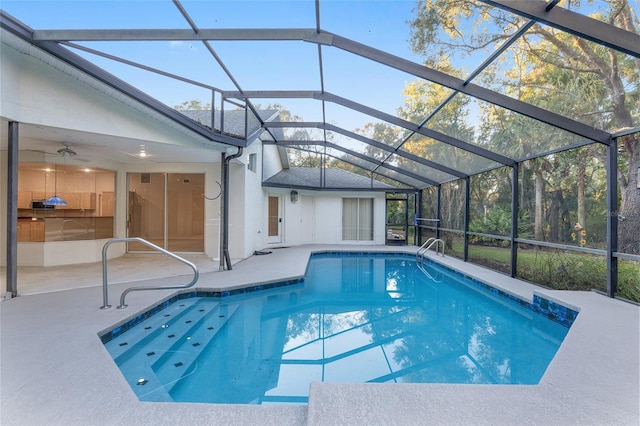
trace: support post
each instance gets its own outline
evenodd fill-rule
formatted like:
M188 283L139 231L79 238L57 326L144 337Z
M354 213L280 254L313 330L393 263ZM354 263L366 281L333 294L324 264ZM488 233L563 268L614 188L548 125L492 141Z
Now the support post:
M617 170L618 140L616 138L612 140L607 149L607 192L606 196L607 206L607 284L607 296L613 298L617 294L618 276L618 259L615 255L618 249L618 197Z
M417 205L415 210L416 210L418 218L423 218L423 190L419 190L416 194L416 201ZM417 221L415 225L416 225L416 234L417 240L413 243L418 246L422 245L422 228L420 222L421 221Z
M215 98L215 93L216 93L213 89L211 92L211 118L210 116L211 122L211 127L212 131L215 131L215 103L216 99Z
M464 221L464 225L463 248L463 259L466 263L468 260L468 238L469 226L470 204L470 177L467 176L465 179L465 198Z
M227 184L226 161L226 153L222 151L220 160L221 168L221 181L222 181L220 197L220 225L219 248L219 271L225 271L225 245L224 238L227 232L226 225L226 208L225 210L227 196L226 192L228 187Z
M8 125L8 144L7 167L7 217L6 240L6 299L17 297L17 206L18 184L18 134L19 126L18 122L11 121Z
M441 238L440 233L441 217L441 185L442 184L438 185L437 194L437 215L436 220L437 218L436 225L436 238L439 239Z
M517 244L516 240L518 236L517 230L518 230L519 192L518 193L519 185L519 163L516 162L512 167L512 204L511 227L511 249L510 272L511 277L516 277L517 273Z
M403 194L405 198L404 199L405 214L404 217L404 228L405 236L404 245L407 245L408 243L409 226L408 225L408 210L409 212L408 203L408 198L409 198L407 193Z

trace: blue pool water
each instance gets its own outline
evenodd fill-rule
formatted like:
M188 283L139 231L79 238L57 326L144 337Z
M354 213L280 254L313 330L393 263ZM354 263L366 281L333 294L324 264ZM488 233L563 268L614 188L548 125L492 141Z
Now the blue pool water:
M123 333L111 333L105 345L140 400L253 404L307 402L309 385L311 381L359 382L513 384L538 384L569 328L538 314L528 303L516 301L459 274L429 262L424 264L426 273L417 268L414 257L393 255L312 255L304 282L274 289L226 297L183 297Z

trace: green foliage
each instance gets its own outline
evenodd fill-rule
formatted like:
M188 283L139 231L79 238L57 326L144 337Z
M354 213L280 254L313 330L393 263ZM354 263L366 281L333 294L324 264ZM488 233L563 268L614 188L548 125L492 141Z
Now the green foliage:
M203 103L202 101L195 99L185 101L178 105L174 105L174 109L179 111L192 110L211 110L211 103Z
M612 133L637 125L640 115L640 67L636 58L541 24L536 24L476 78L476 83L525 102ZM604 224L609 213L603 205L604 174L598 175L605 156L592 146L569 153L559 153L528 161L521 166L520 208L534 212L531 227L537 240L555 242L570 242L571 224L579 223L586 228L588 246L599 247L606 241ZM424 64L446 73L464 78L471 72L452 62L469 55L492 50L510 37L525 22L525 18L481 2L462 0L419 0L411 23L411 45L414 53L424 56ZM427 125L446 134L518 160L534 157L539 154L569 146L578 141L575 135L486 102L476 101L473 109L466 95L458 94L454 99L455 104L445 106ZM636 196L640 163L640 135L636 133L620 139L618 182L620 190L619 213L628 219L619 225L619 250L628 253L640 253L637 231L640 226L640 197ZM420 82L407 84L405 108L400 112L417 123L432 110L430 106L441 101L445 90ZM597 18L631 33L638 33L638 16L632 0L612 0L601 4ZM453 167L463 166L462 170L472 170L474 157L466 155L451 154L438 143L428 140L406 145L410 151ZM477 202L485 204L492 193L479 191ZM571 8L574 1L559 6Z
M523 279L548 288L562 290L585 291L598 290L606 293L606 264L604 256L550 249L527 249L519 248L518 253L518 269L517 276ZM618 268L618 287L617 296L629 300L640 303L640 263L621 259ZM482 246L469 246L469 256L471 261L508 274L510 270L510 250L505 248ZM447 254L461 258L462 244L461 240L450 249Z
M521 250L518 257L518 276L550 288L564 290L579 290L586 291L594 289L606 291L606 265L604 257L600 256L556 250L549 250L535 249L533 250Z
M511 210L499 207L494 207L489 209L484 217L472 220L469 225L469 231L500 236L511 236ZM518 222L518 237L528 239L532 237L528 225L530 218L530 214L525 211L520 211ZM469 242L475 244L495 245L501 247L507 247L511 244L508 241L478 236L470 236Z
M400 200L386 200L387 218L387 224L404 224L407 214L405 207L406 205L408 208L408 204L405 200L400 199Z
M635 262L630 260L620 259L618 267L619 280L618 285L618 296L626 299L640 303L640 262Z

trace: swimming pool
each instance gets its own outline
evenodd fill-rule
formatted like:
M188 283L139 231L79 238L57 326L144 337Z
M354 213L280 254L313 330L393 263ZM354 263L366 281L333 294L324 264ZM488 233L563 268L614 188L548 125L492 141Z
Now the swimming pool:
M183 293L166 302L143 321L138 318L102 336L103 342L140 400L255 404L278 403L306 403L309 383L313 381L360 382L509 384L537 384L560 345L576 312L542 299L530 304L434 263L424 262L425 273L416 267L415 257L404 254L366 254L325 253L311 256L304 282L270 283L271 289L221 297L200 297L204 292Z

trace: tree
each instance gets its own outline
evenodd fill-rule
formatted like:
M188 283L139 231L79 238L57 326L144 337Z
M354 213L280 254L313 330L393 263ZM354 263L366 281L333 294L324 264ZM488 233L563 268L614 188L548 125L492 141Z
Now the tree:
M202 103L202 101L195 99L185 101L178 105L174 105L174 109L179 111L192 110L211 110L211 103Z
M505 55L494 65L493 72L499 67L506 67L505 78L499 78L492 72L484 72L482 82L491 87L496 87L516 98L612 132L633 127L640 115L640 60L540 24L535 24L515 43L511 56ZM424 55L427 65L438 67L448 55L474 53L504 41L516 30L525 25L526 19L487 5L465 0L420 0L416 9L416 18L411 22L412 34L412 45L414 52ZM640 164L640 134L623 137L620 142L621 158L627 162L619 169L617 177L620 189L620 216L625 218L619 225L619 251L640 254L640 241L637 232L640 227L640 193L637 189ZM638 18L629 4L629 0L610 0L607 12L593 16L630 32L637 33ZM581 0L568 0L556 6L569 8L580 5ZM535 141L539 133L529 131L528 140ZM484 30L470 33L459 30L466 27ZM525 139L521 138L510 142L524 147ZM484 117L482 122L496 124L495 120ZM593 2L582 0L588 6Z

